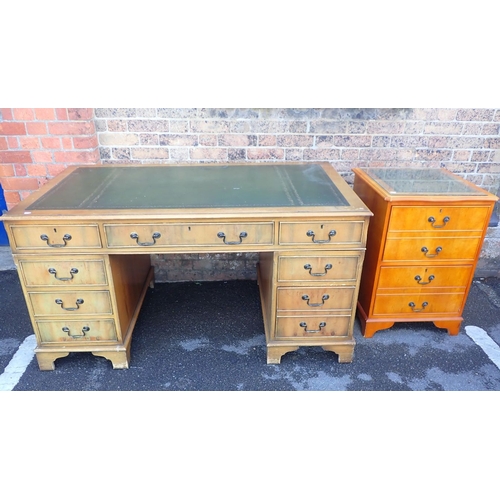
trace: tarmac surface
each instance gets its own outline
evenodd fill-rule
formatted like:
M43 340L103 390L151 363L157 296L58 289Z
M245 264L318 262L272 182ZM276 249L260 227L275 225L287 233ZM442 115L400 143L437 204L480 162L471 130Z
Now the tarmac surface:
M19 391L496 391L500 389L500 280L496 278L474 279L466 305L461 330L457 336L451 336L431 323L397 323L393 328L377 332L370 340L362 337L357 319L354 330L356 344L353 363L338 363L336 354L311 346L283 355L280 365L267 365L264 330L257 283L253 281L158 283L148 291L133 334L130 369L114 370L109 360L86 353L74 353L55 361L55 371L40 371L34 356L11 391ZM1 247L0 254L0 378L25 339L34 341L32 328L16 270L8 247ZM474 340L479 331L486 340L486 349Z

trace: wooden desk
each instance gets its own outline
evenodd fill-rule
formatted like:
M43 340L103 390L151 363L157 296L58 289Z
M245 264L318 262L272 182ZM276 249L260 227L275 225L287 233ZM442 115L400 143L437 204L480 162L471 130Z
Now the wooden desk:
M266 338L268 363L280 363L281 356L302 346L319 346L338 354L339 362L351 362L354 350L353 325L370 211L330 165L325 163L247 165L111 165L70 167L3 217L37 341L36 356L41 370L53 370L55 360L72 352L89 352L109 359L115 368L128 368L133 329L148 287L154 281L149 254L178 253L255 252L259 255L258 276Z

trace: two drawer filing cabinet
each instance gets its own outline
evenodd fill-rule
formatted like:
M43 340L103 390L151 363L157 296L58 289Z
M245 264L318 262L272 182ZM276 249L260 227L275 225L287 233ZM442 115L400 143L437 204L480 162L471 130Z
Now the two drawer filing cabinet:
M497 197L445 169L427 168L387 168L355 169L354 191L361 198L374 214L368 231L367 250L361 281L358 303L358 315L364 337L371 337L379 330L390 328L396 322L433 322L436 327L447 329L451 336L459 333L464 307L492 212Z

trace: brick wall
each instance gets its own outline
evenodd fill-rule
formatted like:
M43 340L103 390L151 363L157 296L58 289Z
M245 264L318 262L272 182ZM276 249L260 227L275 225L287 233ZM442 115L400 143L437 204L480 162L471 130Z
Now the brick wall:
M425 109L403 108L386 109L366 108L355 109L319 108L298 109L182 108L105 108L15 109L1 109L0 134L0 180L4 189L9 208L70 164L109 163L249 162L328 161L351 183L353 167L445 167L493 193L498 193L500 182L500 109ZM253 277L255 254L242 254L238 257L219 255L152 256L159 275L166 280L191 279L230 279L237 277ZM500 228L489 228L477 273L500 275Z
M94 110L90 108L1 108L0 113L0 181L4 189L7 208L11 208L50 179L72 164L94 164L100 162L97 138L94 121Z
M351 167L382 166L416 166L444 167L467 178L478 185L492 191L498 190L500 173L500 109L249 109L97 108L95 111L102 163L197 162L295 161L328 161L349 180Z

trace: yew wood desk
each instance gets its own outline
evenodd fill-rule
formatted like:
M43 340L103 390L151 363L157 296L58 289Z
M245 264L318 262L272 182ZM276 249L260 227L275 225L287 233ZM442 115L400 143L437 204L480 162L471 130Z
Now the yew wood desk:
M53 370L55 360L72 352L89 352L110 359L114 368L128 368L133 329L148 287L155 280L150 254L175 253L254 252L260 256L257 271L266 338L268 363L280 363L281 356L302 346L320 346L337 354L340 362L351 362L354 350L353 325L370 211L334 169L326 163L248 165L111 165L70 167L3 217L37 341L36 356L41 370Z

